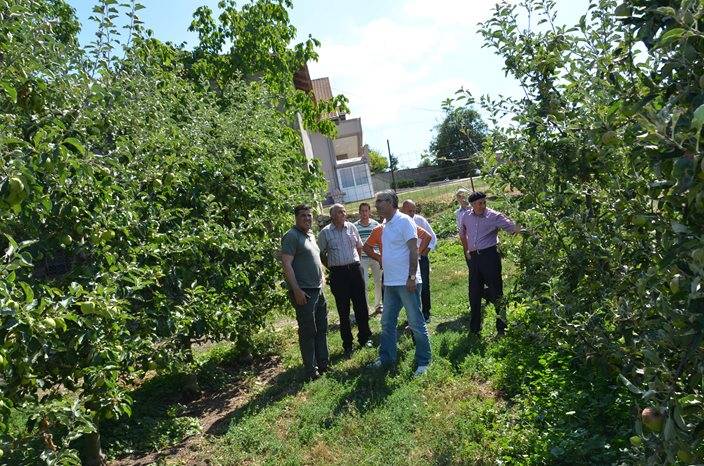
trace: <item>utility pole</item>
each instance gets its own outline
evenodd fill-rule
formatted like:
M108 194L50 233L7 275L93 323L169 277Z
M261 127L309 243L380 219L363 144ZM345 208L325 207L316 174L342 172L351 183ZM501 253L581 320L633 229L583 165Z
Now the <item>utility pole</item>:
M389 160L389 165L391 172L392 184L392 188L396 193L396 186L394 172L394 164L393 162L391 153L389 140L387 138L387 145Z

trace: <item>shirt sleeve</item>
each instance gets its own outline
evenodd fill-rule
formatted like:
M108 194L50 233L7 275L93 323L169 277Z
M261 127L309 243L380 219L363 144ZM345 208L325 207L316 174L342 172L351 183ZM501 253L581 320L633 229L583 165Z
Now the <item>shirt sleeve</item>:
M296 239L294 235L289 231L282 237L281 244L281 250L282 254L290 255L291 256L295 256L297 248Z
M372 231L370 235L367 239L365 243L369 245L374 248L375 247L379 247L381 242L381 238L382 228L381 226L376 226Z
M430 224L424 217L421 217L421 221L422 225L421 226L430 234L431 238L428 248L433 251L435 247L437 242L437 237Z
M320 232L318 236L318 245L320 252L321 256L323 256L327 254L327 240L325 232L325 228L320 231Z
M404 242L406 242L412 239L418 239L417 232L417 226L413 220L410 217L405 219L406 221L403 227L402 234L403 234Z
M460 222L458 223L459 227L459 236L462 237L466 237L467 233L467 227L466 225L464 216L462 216L462 218Z
M358 231L358 230L354 224L350 223L351 231L355 237L356 239L356 247L358 248L362 248L363 246L360 235Z
M516 224L502 213L497 213L494 223L496 227L512 233L516 232Z

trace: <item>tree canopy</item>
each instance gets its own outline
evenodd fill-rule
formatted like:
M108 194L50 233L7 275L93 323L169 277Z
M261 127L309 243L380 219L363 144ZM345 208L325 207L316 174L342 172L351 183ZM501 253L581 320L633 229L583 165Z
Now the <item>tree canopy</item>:
M462 106L458 107L446 106L443 121L435 129L435 135L430 144L429 151L433 159L433 164L446 169L444 174L452 178L468 175L482 165L481 153L488 128L478 112L469 106Z
M387 170L389 165L387 158L382 155L379 151L370 148L369 153L370 165L372 173L376 173L383 172Z
M6 452L12 465L36 462L36 438L47 464L76 464L80 448L83 464L100 464L100 423L131 414L130 384L150 370L168 371L186 367L193 362L192 345L207 339L229 339L239 351L246 351L268 312L285 302L276 255L279 238L292 222L292 205L321 199L324 183L319 167L304 158L300 136L292 127L294 112L310 110L308 117L315 124L317 109L308 95L293 89L291 71L313 55L314 41L288 49L293 32L281 2L258 0L237 11L231 2L224 3L222 36L206 33L207 20L193 26L202 29L195 55L146 35L137 15L142 5L100 0L92 15L99 26L95 41L86 48L78 46L76 14L61 0L8 0L0 4L0 245L5 254L0 266L0 455ZM217 42L237 38L237 46L222 58ZM114 22L123 13L131 21L121 36ZM8 422L19 413L28 421L18 430ZM267 36L268 45L255 41L251 29ZM261 71L264 79L247 79Z

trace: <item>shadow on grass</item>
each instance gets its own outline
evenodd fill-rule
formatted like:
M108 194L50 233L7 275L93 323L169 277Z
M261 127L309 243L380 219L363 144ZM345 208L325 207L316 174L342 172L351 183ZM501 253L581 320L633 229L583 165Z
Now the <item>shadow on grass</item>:
M436 336L440 341L436 349L438 356L448 360L456 371L467 358L472 355L484 356L487 348L487 343L481 336L469 331L469 315L463 315L454 320L440 323L436 328Z
M267 387L243 405L220 417L210 428L206 429L206 433L212 435L224 435L233 423L237 423L247 418L254 417L264 409L280 401L286 397L297 393L308 383L303 367L299 365L279 373L267 381ZM331 356L329 363L331 367L335 367L344 357L342 353L336 353ZM325 377L335 377L338 372L333 369Z
M461 332L470 333L469 329L470 319L469 314L463 314L453 320L446 321L439 323L436 328L436 333L453 332Z
M365 365L343 370L337 370L329 373L327 377L339 382L348 384L352 381L350 392L351 396L341 399L337 405L333 410L333 419L344 412L350 404L354 405L357 412L361 415L373 410L384 403L387 398L393 392L393 388L389 385L387 375L396 375L398 370L397 366L391 366L387 368L377 369Z
M271 353L259 355L256 359L242 358L234 352L225 355L216 361L209 361L199 367L195 375L202 390L202 396L193 401L183 390L191 376L185 373L170 373L160 374L140 384L130 395L133 400L132 408L133 416L125 419L105 422L101 427L104 448L110 456L121 457L127 455L138 456L173 447L188 437L200 433L203 424L207 431L215 430L226 420L233 409L241 403L249 388L249 382L252 376L262 377L275 373L280 364L280 357Z

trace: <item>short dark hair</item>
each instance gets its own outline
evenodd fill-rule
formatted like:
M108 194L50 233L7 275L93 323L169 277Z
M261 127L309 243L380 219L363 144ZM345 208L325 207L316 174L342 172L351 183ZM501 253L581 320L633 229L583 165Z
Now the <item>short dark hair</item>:
M297 216L300 212L305 211L310 211L311 209L311 207L309 205L305 204L300 204L295 206L293 211L295 216Z
M468 198L468 201L470 204L475 201L486 198L487 197L485 193L480 191L476 191L471 193Z
M370 204L366 202L361 202L363 203L360 203L358 210L361 211L362 207L365 206L371 210L371 208Z
M381 191L376 194L377 199L386 200L390 202L394 208L398 209L398 197L395 191L390 189Z

